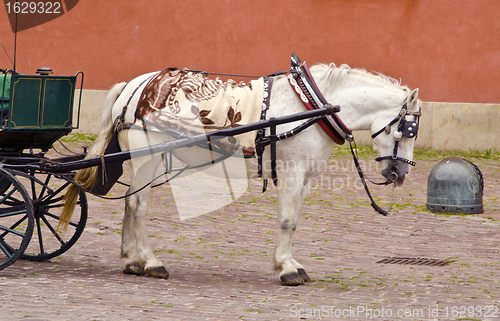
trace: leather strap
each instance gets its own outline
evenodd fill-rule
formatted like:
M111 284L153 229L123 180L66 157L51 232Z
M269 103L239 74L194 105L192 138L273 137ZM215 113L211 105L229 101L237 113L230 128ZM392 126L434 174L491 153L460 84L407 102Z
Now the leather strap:
M350 147L352 155L355 165L357 171L364 188L371 202L371 205L375 211L384 216L387 216L388 212L379 207L375 202L369 190L361 168L353 148L352 143L350 143Z
M307 110L312 110L317 109L312 103L311 101L302 89L300 85L297 81L293 74L288 74L287 78L291 86ZM345 139L337 132L327 125L325 121L322 120L317 123L327 135L337 144L341 145L345 143Z
M276 130L276 122L274 117L270 117L270 134L269 138L270 138L271 160L271 165L272 179L275 186L277 185L277 181L276 162L276 143L277 139Z
M327 107L332 107L323 96L314 79L306 62L302 62L295 53L292 53L291 60L291 66L292 72L287 77L292 87L305 107L305 108L309 110ZM337 144L343 145L346 139L351 142L354 140L351 130L343 123L337 115L333 114L325 117L325 120L323 120L318 123L325 133L334 140Z
M263 142L265 137L265 130L266 129L262 128L257 131L257 135L255 141L256 150L256 154L258 158L258 177L262 177L262 156L266 146ZM266 121L267 110L269 109L269 105L271 96L271 92L273 81L272 77L269 76L264 78L264 97L262 107L261 116L260 121ZM263 179L263 186L262 193L264 193L267 189L268 184L267 179Z

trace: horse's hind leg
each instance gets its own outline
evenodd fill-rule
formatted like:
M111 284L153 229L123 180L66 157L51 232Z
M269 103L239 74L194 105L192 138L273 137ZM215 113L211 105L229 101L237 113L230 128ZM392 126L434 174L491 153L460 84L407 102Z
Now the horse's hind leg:
M122 229L122 239L121 256L126 259L124 273L140 275L145 275L162 278L168 278L169 275L162 262L154 255L149 243L146 228L146 220L148 201L151 187L147 186L146 188L126 198L125 214ZM150 169L146 172L139 171L144 182L140 182L133 174L131 185L129 189L128 194L138 190L147 182L153 179L154 172L160 160L154 159L144 165L141 169Z
M292 254L292 239L297 223L302 205L308 191L308 184L303 185L295 179L280 179L278 185L278 192L279 232L278 239L273 259L275 269L280 271L280 278L282 285L300 285L311 281L304 268L300 263L293 259Z
M125 212L122 227L122 234L121 257L126 259L124 273L126 274L145 275L144 266L144 262L140 261L134 229L134 214L137 210L137 197L133 196L126 197L125 202ZM128 195L133 191L132 187L127 192Z

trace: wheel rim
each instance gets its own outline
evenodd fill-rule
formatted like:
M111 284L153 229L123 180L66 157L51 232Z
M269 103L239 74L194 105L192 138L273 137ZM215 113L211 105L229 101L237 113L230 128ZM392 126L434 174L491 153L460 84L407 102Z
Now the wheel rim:
M5 190L0 192L0 270L14 263L23 253L30 242L32 236L34 225L34 207L27 191L20 181L4 169L0 168L0 182L5 186L9 186Z

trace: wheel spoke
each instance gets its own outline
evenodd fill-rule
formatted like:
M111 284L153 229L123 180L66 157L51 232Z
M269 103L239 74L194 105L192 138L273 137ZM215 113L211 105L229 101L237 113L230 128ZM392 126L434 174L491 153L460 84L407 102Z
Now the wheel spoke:
M43 214L46 216L48 216L57 220L59 220L60 217L45 210L44 209Z
M44 194L47 189L47 187L51 177L52 177L52 174L48 174L44 183L44 186L42 188L38 197L38 199L41 199L42 198Z
M16 253L14 253L9 249L11 248L6 246L6 245L3 241L3 239L0 239L0 248L5 254L9 258L10 258Z
M44 252L42 229L41 230L40 218L38 217L37 216L36 221L38 236L38 240L40 252L40 255L42 255L46 252Z
M16 234L18 233L14 232L14 229L22 223L28 218L28 215L26 215L23 217L15 223L9 228L6 227L2 225L0 225L0 230L4 230L5 232L2 234L0 236L2 238L9 233L13 233ZM26 211L25 212L26 214Z
M24 203L24 201L15 197L11 196L9 196L6 200L5 198L5 202L1 202L0 204L6 206L12 206L12 204Z
M57 195L62 191L69 185L72 183L67 182L64 184L55 191L48 197L43 201L48 201L52 199L53 197Z
M0 204L3 204L5 200L9 199L12 194L18 190L18 188L14 186L0 201ZM16 199L16 201L20 201L18 200Z
M54 219L59 220L60 218L60 216L56 215L51 213L46 210L43 210L43 215L46 216L50 217ZM70 221L69 224L70 225L76 228L81 223L79 222L74 222ZM61 207L64 205L59 206L49 207L50 208L54 208Z
M5 234L10 233L23 237L25 236L25 234L15 230L12 228L10 228L0 225L0 230L3 230L7 232L8 233L1 234L3 235L7 235Z
M52 206L55 207L60 207L64 206L62 203L63 196L60 197L48 200L47 199L40 201L41 205L42 203L44 207L48 207Z
M25 204L14 207L0 209L0 218L8 217L17 215L21 214L26 213L26 209L24 205ZM19 211L18 209L19 207Z
M60 197L60 198L52 200L50 201L52 202L43 202L43 205L44 207L49 209L60 208L64 207L64 205L61 201L63 197ZM81 205L81 201L79 201L75 204L80 205ZM51 205L48 205L49 204Z
M53 227L43 215L42 218L42 219L45 223L54 236L58 239L62 246L63 244L63 247L66 243L60 236Z

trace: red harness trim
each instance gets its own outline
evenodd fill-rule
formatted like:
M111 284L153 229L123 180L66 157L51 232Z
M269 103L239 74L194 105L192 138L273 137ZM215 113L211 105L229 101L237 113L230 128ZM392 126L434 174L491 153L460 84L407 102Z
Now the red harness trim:
M316 109L302 89L299 84L296 80L293 74L287 74L287 78L292 88L307 110L312 110ZM330 128L323 120L319 120L318 124L325 133L337 144L341 145L345 143L345 139L337 133L330 129ZM341 124L345 127L345 125L337 118Z

